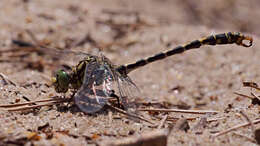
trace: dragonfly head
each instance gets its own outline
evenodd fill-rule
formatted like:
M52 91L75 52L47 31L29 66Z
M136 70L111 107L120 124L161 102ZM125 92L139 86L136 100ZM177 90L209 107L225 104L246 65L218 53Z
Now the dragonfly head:
M70 77L68 73L63 70L58 70L55 74L55 75L56 76L52 77L51 81L52 79L52 85L53 83L56 92L60 93L64 93L68 91L70 82Z

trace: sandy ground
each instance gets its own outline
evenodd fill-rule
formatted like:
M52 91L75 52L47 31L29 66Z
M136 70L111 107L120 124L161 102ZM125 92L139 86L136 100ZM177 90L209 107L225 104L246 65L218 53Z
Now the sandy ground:
M129 75L140 89L140 93L135 99L136 104L151 102L159 104L145 107L154 107L181 108L199 110L215 110L220 112L214 115L210 114L205 115L168 113L168 117L175 118L197 118L188 122L190 129L186 132L177 129L168 136L168 145L258 145L253 141L254 133L251 127L245 127L213 139L214 134L239 124L247 122L246 118L238 112L242 111L251 120L258 119L259 105L252 105L250 99L237 96L232 92L238 92L248 95L252 92L259 95L256 91L243 87L242 81L251 81L260 83L260 77L258 73L260 65L259 37L260 33L260 2L256 0L221 0L215 1L199 0L195 1L189 0L89 0L65 0L61 1L47 0L0 0L0 7L0 68L0 72L18 85L15 86L0 80L0 104L26 103L25 97L31 101L49 98L58 94L48 84L53 72L58 69L55 65L51 52L40 53L21 50L11 42L14 39L32 42L25 30L30 30L40 42L51 47L70 49L94 54L97 48L101 48L104 55L116 64L132 63L139 59L208 35L232 31L238 31L254 37L254 47L246 48L236 45L214 46L204 46L197 50L192 50L148 65L133 72ZM4 109L0 109L0 145L95 145L106 141L110 141L155 130L156 128L143 121L130 120L125 116L107 109L103 112L93 115L88 115L81 112L74 106L67 107L66 105L47 107L31 111L21 112L8 112ZM143 116L158 125L166 113L157 113L139 112ZM176 121L168 119L163 128L174 126ZM215 120L201 124L199 123L206 118ZM56 59L67 60L61 55L55 55ZM255 129L260 129L259 125L254 125Z

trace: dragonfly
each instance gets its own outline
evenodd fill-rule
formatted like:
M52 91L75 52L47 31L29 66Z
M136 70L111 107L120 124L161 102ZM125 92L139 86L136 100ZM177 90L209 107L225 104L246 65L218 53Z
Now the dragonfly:
M240 46L247 47L251 47L253 43L253 38L238 32L227 32L229 33L224 33L213 35L196 40L190 42L184 45L173 48L143 59L141 59L133 63L122 65L116 65L111 62L108 58L101 54L99 55L94 55L81 53L77 52L85 57L76 65L69 70L61 69L57 71L52 79L51 78L55 91L59 93L65 93L71 90L75 92L75 95L73 96L74 102L78 107L82 111L86 113L95 113L101 110L104 106L108 104L108 100L111 97L116 97L118 101L118 104L122 103L127 105L127 99L126 97L130 94L132 89L139 90L136 85L128 75L131 72L141 67L156 61L178 54L180 54L188 50L200 48L201 46L208 45L217 45L236 44ZM44 105L32 105L28 107L20 109L26 109L43 106L47 106L59 103L65 101L55 100L43 100L39 101L32 102L30 103L43 102L47 102L52 101L52 103L48 103ZM119 96L115 94L115 89L119 94ZM9 107L7 106L0 106L1 107ZM10 106L14 108L14 105ZM21 104L22 107L24 104ZM16 111L17 109L12 110Z

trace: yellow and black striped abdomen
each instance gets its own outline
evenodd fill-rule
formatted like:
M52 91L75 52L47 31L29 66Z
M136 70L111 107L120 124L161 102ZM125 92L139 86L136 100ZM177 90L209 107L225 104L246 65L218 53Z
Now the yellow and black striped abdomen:
M248 47L252 46L253 39L251 37L247 36L244 35L238 32L232 33L234 32L230 32L221 34L214 35L208 36L208 37L197 40L195 40L183 46L179 46L175 48L162 52L150 57L144 58L146 59L141 59L134 63L130 64L123 65L117 68L117 69L121 74L125 74L125 75L134 70L147 64L151 63L155 61L160 60L173 55L182 53L187 50L199 48L203 45L212 45L231 44L235 43L238 45L245 46L243 47ZM250 42L247 44L243 43L244 39Z

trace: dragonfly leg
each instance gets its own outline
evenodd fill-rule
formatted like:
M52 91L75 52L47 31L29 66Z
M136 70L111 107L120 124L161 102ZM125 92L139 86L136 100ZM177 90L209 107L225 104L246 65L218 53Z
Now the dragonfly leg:
M118 108L124 109L123 105L122 107L120 101L120 97L116 95L114 90L111 90L110 97L116 98L117 100L117 104Z

